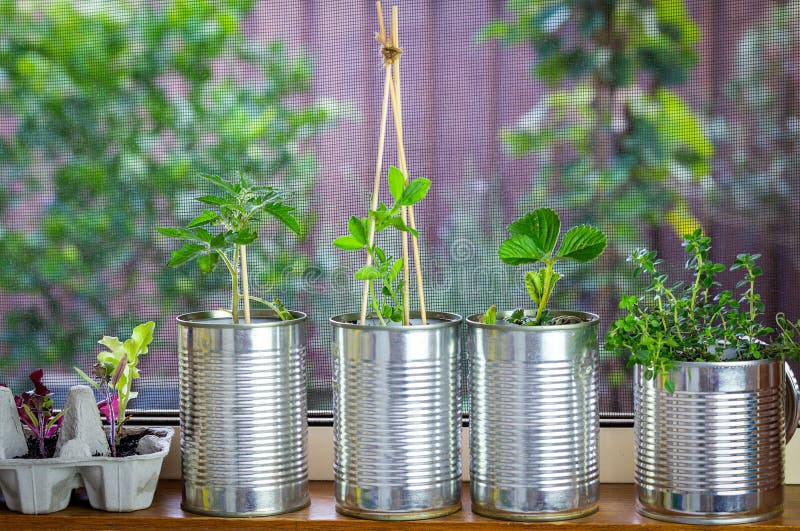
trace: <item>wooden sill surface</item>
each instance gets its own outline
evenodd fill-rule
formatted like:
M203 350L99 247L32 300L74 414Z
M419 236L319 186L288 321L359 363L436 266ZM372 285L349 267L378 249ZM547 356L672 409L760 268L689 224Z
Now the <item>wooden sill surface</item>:
M148 509L130 513L108 513L91 509L86 500L74 500L66 510L48 515L31 516L11 512L0 505L0 531L14 531L55 529L61 531L77 530L168 529L207 530L224 531L229 529L312 530L345 530L456 529L504 530L527 527L546 527L562 529L605 530L628 528L656 529L661 528L697 530L702 526L684 526L651 520L638 515L634 509L634 490L631 484L601 484L600 511L584 518L562 522L527 524L488 519L473 514L470 508L468 483L464 485L462 498L463 508L460 512L437 519L405 522L379 522L345 517L336 513L331 482L312 482L310 487L312 502L310 507L294 513L265 518L233 519L195 515L181 510L181 481L166 480L161 481L152 506ZM800 486L786 486L785 512L782 517L758 523L741 526L727 526L723 529L742 528L756 530L800 528Z

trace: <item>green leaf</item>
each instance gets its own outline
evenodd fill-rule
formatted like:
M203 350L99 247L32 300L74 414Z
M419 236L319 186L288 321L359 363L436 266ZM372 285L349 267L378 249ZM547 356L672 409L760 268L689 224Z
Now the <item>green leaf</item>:
M168 237L183 240L197 241L198 242L203 240L193 232L186 229L180 228L166 228L160 227L155 230L161 234Z
M204 210L203 213L193 219L187 226L189 228L193 228L216 223L220 219L218 214L212 211L208 210Z
M351 235L357 240L363 244L367 244L367 232L361 220L355 216L351 216L348 223L348 229Z
M232 205L236 203L235 197L225 195L219 196L208 195L206 196L202 196L195 198L198 201L205 204L219 206L223 206Z
M418 233L416 230L412 229L406 225L403 221L401 217L397 216L390 219L391 225L396 229L402 232L407 232L411 233L414 237L418 237Z
M527 214L520 219L510 224L507 229L512 236L528 236L534 239L537 245L545 255L550 255L555 247L560 230L560 220L556 212L548 208L541 208Z
M401 205L406 206L411 206L422 200L426 196L431 184L431 181L425 178L417 178L408 183L401 197L397 202Z
M26 414L31 421L33 426L39 427L39 423L37 418L32 412L29 406L25 404L23 404L23 409Z
M542 268L541 270L528 272L525 277L525 286L532 300L538 305L545 293L545 281L546 271Z
M356 250L364 248L365 245L352 236L344 236L340 237L333 241L333 245L338 248L345 250Z
M213 252L204 255L198 258L198 265L202 273L207 274L211 273L215 270L218 263L219 253Z
M397 277L402 270L404 264L404 260L402 258L397 260L393 263L390 272L389 270L388 278L390 282L394 282Z
M106 347L110 352L115 353L121 352L123 348L123 343L116 337L107 336L103 336L97 343ZM104 361L99 358L98 356L98 361Z
M606 237L600 230L595 227L588 225L582 225L570 229L565 235L555 258L564 258L574 260L583 263L590 261L598 257L604 251L606 244Z
M237 232L233 232L229 233L228 240L233 243L237 245L247 245L255 241L258 237L258 233L251 229L246 228Z
M73 367L74 369L82 379L90 385L92 386L99 391L100 387L98 383L77 367Z
M236 191L233 185L220 177L215 175L209 174L200 174L200 178L201 177L211 183L232 195L236 195Z
M142 355L148 353L148 345L152 342L155 325L154 321L148 321L137 326L132 330L131 339L137 344L137 355ZM132 360L135 361L136 357Z
M362 281L371 280L377 279L381 277L381 273L378 269L373 266L365 266L357 271L355 274L355 278Z
M497 307L493 305L480 317L480 322L484 324L492 325L496 324Z
M201 244L188 243L172 253L171 258L167 265L170 267L177 267L196 258L206 251L206 246Z
M202 228L195 228L194 231L198 238L203 242L211 244L215 237L206 230Z
M57 423L62 416L66 413L68 408L64 408L59 412L51 417L48 421L46 425L46 426L48 430Z
M263 206L263 211L268 213L280 221L293 232L298 235L302 235L302 228L299 222L292 213L295 208L279 203L269 203Z
M498 250L498 255L503 262L510 265L515 265L539 262L543 257L545 253L540 249L536 241L528 235L519 235L505 240L500 246Z
M401 200L406 186L406 177L399 169L394 166L391 166L388 173L388 181L390 193L396 202Z

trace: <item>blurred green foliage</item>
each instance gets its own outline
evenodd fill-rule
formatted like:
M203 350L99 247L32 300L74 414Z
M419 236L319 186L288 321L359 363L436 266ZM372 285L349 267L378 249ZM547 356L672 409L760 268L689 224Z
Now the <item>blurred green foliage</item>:
M689 16L683 0L510 0L507 5L513 20L496 20L482 29L479 40L496 39L507 45L529 45L537 54L531 73L549 87L539 101L512 127L501 134L504 144L512 157L535 156L537 172L533 192L525 208L548 206L559 209L571 222L595 223L609 235L609 248L591 274L584 270L586 288L606 294L595 308L602 313L615 307L622 288L618 266L633 248L647 242L663 224L672 226L677 237L693 230L698 225L685 190L700 190L711 182L709 175L713 147L696 116L679 95L668 88L686 81L695 62L699 31Z
M720 179L721 196L719 218L733 217L735 222L747 218L750 227L757 227L757 237L769 245L772 249L786 247L796 250L781 256L797 255L800 226L800 100L800 79L797 74L797 59L800 52L800 1L774 4L762 21L745 32L738 44L734 71L736 75L728 88L732 110L725 121L718 120L715 139L724 153L725 166Z
M70 363L78 352L94 352L93 338L100 332L111 334L170 310L211 308L215 300L222 300L224 289L221 280L207 280L190 272L167 270L163 265L173 244L155 233L152 227L189 220L195 213L186 207L200 185L195 172L223 174L246 172L262 185L280 181L280 187L292 191L305 226L312 222L307 200L315 169L315 159L302 143L335 118L339 107L329 102L303 103L297 96L310 90L313 66L303 53L290 53L280 40L265 43L245 38L242 28L251 0L166 0L158 3L127 0L55 0L47 2L0 0L0 216L0 288L7 300L0 340L0 369L7 375L27 359L35 364ZM251 251L252 263L264 261L266 245L279 264L264 270L255 282L268 282L273 290L283 270L307 259L284 231L262 235L262 244Z

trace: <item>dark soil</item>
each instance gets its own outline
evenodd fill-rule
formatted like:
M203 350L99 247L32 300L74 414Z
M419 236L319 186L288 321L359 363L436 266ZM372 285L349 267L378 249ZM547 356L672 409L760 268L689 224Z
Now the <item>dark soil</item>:
M136 449L140 439L149 434L149 431L143 431L139 433L124 436L117 448L117 457L128 457L136 454Z
M118 445L117 450L117 457L128 457L136 454L136 449L140 439L149 434L151 434L148 429L141 432L124 436ZM17 459L40 459L38 440L34 437L27 438L28 452L26 455L18 457ZM45 446L47 457L50 458L54 456L56 448L57 437L53 437L45 441Z
M39 450L39 445L38 440L34 437L29 437L27 439L28 453L25 455L18 458L23 459L37 459L41 458ZM51 457L54 455L56 447L57 437L53 437L45 440L46 457Z

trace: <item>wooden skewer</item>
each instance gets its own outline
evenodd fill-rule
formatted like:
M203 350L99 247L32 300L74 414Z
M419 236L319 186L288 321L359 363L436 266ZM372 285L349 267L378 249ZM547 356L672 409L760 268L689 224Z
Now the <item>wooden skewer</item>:
M391 92L393 112L397 137L397 145L400 168L408 181L408 171L404 143L402 113L402 103L400 85L400 56L393 62L394 76ZM423 325L427 324L427 316L425 300L423 276L418 239L416 236L412 235L412 245L420 309L421 320ZM392 22L393 46L399 49L399 23L396 5L392 11ZM408 210L408 225L411 229L416 230L416 225L413 205ZM408 276L406 275L406 288L408 285Z
M377 210L379 201L380 180L382 169L382 163L384 151L386 129L388 116L388 107L390 88L392 84L391 69L387 67L386 72L382 105L380 128L379 133L378 150L371 206L372 211ZM363 326L366 322L366 317L371 280L366 280L363 285L361 306L360 323ZM374 243L375 233L375 219L369 216L368 244L371 248ZM372 257L369 252L367 255L366 266L372 265ZM379 15L381 13L380 2L377 2ZM381 27L383 32L383 22L381 16Z
M243 287L244 309L245 324L251 324L251 318L249 296L249 284L247 264L246 249L246 245L239 245L240 252L242 284ZM237 312L236 307L232 311Z
M404 231L401 236L401 243L403 262L403 273L404 283L403 287L404 309L404 325L410 325L410 272L408 238L408 233ZM393 47L399 48L399 19L397 6L392 6L392 13L390 39ZM397 98L395 83L390 83L390 94L393 94L392 100L393 104L393 116L398 137L398 148L400 144L402 122L396 106ZM404 206L401 209L401 217L404 224L408 226L408 208ZM399 67L399 58L394 61L395 73ZM401 160L401 170L407 178L407 170L402 167L402 158ZM391 70L392 65L387 65L387 70Z

